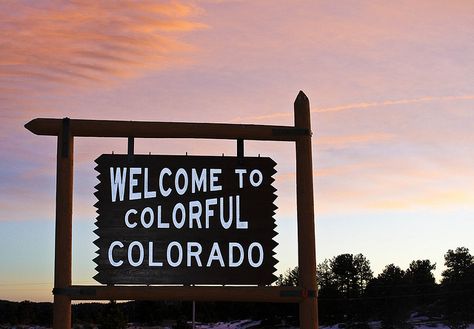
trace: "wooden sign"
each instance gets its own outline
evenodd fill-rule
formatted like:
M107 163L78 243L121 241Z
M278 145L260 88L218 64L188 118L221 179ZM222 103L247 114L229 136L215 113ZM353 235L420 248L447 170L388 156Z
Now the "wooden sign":
M240 158L230 157L145 155L103 155L96 159L99 183L95 194L98 199L96 205L98 214L95 233L100 237L94 242L99 248L98 255L94 260L98 273L94 278L102 284L248 284L269 285L277 278L273 274L277 262L273 250L277 244L273 239L276 235L274 217L276 207L274 203L276 189L272 186L275 162L269 158L251 157Z

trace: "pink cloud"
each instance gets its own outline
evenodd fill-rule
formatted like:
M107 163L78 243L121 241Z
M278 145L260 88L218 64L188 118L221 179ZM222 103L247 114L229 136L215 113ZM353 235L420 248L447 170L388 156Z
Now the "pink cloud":
M462 95L460 96L429 96L411 99L388 100L375 102L367 102L343 105L323 108L318 108L311 111L318 113L331 112L336 112L350 110L355 110L369 108L379 107L383 107L395 105L403 105L421 103L427 102L446 101L470 100L474 100L474 95Z
M0 5L0 40L2 40L2 55L0 59L0 88L13 88L23 84L65 83L71 85L87 85L95 82L110 81L115 77L124 77L133 76L145 69L165 67L184 61L183 53L192 50L192 46L179 40L179 34L205 28L204 24L195 22L192 18L200 13L199 9L188 2L184 3L175 1L157 3L152 1L139 2L126 0L109 2L105 1L80 0L72 2L59 3L54 1L46 1L31 6L21 2L6 1Z
M371 133L352 135L326 136L322 136L315 139L316 147L327 148L339 148L346 147L352 144L364 144L377 143L384 142L392 140L395 136L391 134L385 133L375 133Z
M369 208L384 210L399 210L410 209L425 208L429 209L450 208L471 205L474 201L474 193L470 193L466 191L460 191L456 189L451 190L446 190L427 193L411 199L401 197L395 198L378 200L374 202L367 202L368 209Z
M474 100L474 95L448 95L446 96L425 96L417 98L407 99L400 99L377 101L371 101L345 104L327 107L313 107L311 110L312 113L317 113L336 112L360 110L372 108L381 108L398 105L407 105L420 103L439 102L451 102L467 100ZM272 119L289 118L293 116L293 113L289 112L275 112L256 116L238 117L231 120L233 122L267 121Z
M463 159L446 159L435 162L425 162L415 158L409 157L400 162L388 157L370 161L356 162L318 168L316 165L315 175L316 207L318 214L335 214L343 212L357 213L359 211L391 211L429 209L461 209L461 207L470 207L474 199L474 194L471 187L474 183L471 167L467 166Z

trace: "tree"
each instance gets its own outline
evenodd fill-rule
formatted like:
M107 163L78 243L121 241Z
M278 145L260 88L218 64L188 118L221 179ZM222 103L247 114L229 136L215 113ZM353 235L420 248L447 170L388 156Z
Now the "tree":
M434 293L436 292L437 288L434 275L432 272L436 269L436 264L431 264L430 260L420 260L412 261L409 266L405 274L405 277L407 281L407 293L413 295L413 301L414 305L418 305L427 304L433 302L435 299Z
M317 278L318 290L320 295L324 293L326 291L334 288L334 275L331 268L330 263L328 259L325 259L325 260L317 265L317 269L316 274Z
M454 251L449 249L444 256L446 269L442 274L443 278L442 283L445 284L453 283L461 281L467 276L469 275L472 270L474 263L474 257L470 253L468 248L463 247L459 247Z
M354 256L355 278L359 292L360 296L366 288L368 283L373 277L373 273L370 267L370 262L360 253Z
M390 298L404 294L404 290L407 281L405 272L399 267L393 264L388 264L383 270L377 277L370 281L367 290L368 294L372 297L386 297Z
M352 283L355 278L355 268L353 262L353 254L342 254L333 258L330 262L330 266L334 276L334 282L337 289L343 296L348 297L352 294Z
M382 328L403 328L409 315L411 310L411 306L403 296L406 296L407 286L406 274L401 268L393 264L388 264L377 277L370 281L366 290L367 294L365 295L370 298L370 307L372 311L376 313L378 318L382 321Z
M389 286L395 286L403 283L405 275L405 271L404 271L399 267L393 264L388 264L384 269L378 276L377 279Z
M370 262L361 254L354 255L352 254L342 254L335 257L330 261L330 265L333 275L335 285L340 293L345 297L360 297L365 289L370 279L372 279L373 273L370 267Z
M470 253L468 248L463 247L459 247L454 251L450 249L444 256L446 269L442 274L442 303L445 314L445 319L448 325L452 328L466 328L470 322L474 320L474 258Z
M319 264L317 268L317 279L319 290L319 301L320 319L328 323L336 323L342 320L353 324L359 321L363 321L366 317L368 310L360 300L369 281L372 277L372 273L369 261L361 254L342 254L334 257L330 260L326 260Z
M287 270L284 274L280 274L276 282L277 287L278 286L298 286L298 281L299 273L298 266L294 267L296 268L291 269L287 269Z
M406 272L406 276L409 282L420 287L427 286L431 286L435 284L435 279L432 271L436 269L436 264L431 264L430 260L417 260L411 262Z

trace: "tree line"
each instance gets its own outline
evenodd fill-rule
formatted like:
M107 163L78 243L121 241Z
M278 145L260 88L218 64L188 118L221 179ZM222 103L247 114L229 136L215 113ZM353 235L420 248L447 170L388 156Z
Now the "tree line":
M410 317L415 313L438 322L444 322L452 328L466 328L469 323L474 323L474 258L470 253L468 248L460 247L454 250L448 250L444 256L445 269L440 283L436 283L433 273L437 265L428 260L413 260L405 270L394 264L387 265L380 274L374 276L369 260L363 254L342 254L320 262L317 267L318 303L320 324L329 325L343 322L348 327L368 327L367 322L373 320L381 321L382 328L409 327ZM89 324L99 324L100 329L117 328L124 328L127 322L133 322L154 325L160 324L167 319L175 319L175 328L186 328L186 322L191 319L192 302L132 301L125 303L110 302L109 304L89 303L73 305L73 322L87 328ZM283 321L297 325L298 317L298 304L288 304L218 302L199 302L196 307L197 311L196 316L198 321L210 322L249 318L262 320L270 328ZM52 325L52 303L12 302L0 301L0 324L27 324ZM280 275L275 284L281 286L298 286L298 268L296 267Z
M432 264L430 260L413 260L405 270L394 264L387 265L380 274L374 276L368 259L363 254L342 254L325 260L317 265L318 302L320 322L326 324L343 323L365 323L369 320L381 320L383 327L389 328L396 327L403 327L414 313L421 314L429 318L444 322L452 327L463 327L470 323L474 323L474 258L470 253L468 248L460 247L454 250L448 250L444 257L446 269L442 273L442 279L440 283L436 283L433 272L436 268L436 264ZM298 267L288 271L279 277L278 284L285 286L298 286Z

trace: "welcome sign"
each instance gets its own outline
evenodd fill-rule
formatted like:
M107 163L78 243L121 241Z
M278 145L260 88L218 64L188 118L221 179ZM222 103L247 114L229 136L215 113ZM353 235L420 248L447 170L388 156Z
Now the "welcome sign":
M97 227L95 231L99 238L94 242L98 247L98 256L94 259L98 273L94 278L102 284L249 284L266 285L272 283L276 278L273 274L277 262L274 250L277 244L273 239L276 235L274 218L275 210L276 189L272 186L276 163L269 158L253 157L238 158L229 157L147 155L103 155L96 159L99 183L96 187Z

